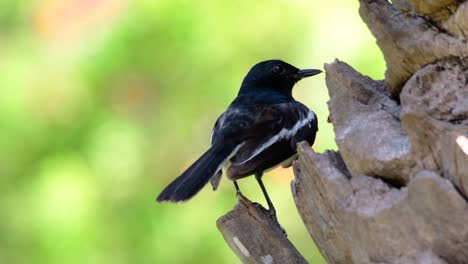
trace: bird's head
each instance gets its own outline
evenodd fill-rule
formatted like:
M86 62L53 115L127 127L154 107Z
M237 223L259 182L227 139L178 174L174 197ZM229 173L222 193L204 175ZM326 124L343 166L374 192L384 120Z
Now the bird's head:
M290 94L295 83L304 78L312 76L321 73L321 70L313 69L305 69L301 70L281 60L269 60L258 63L253 66L244 79L241 88L240 93L243 92L252 91L258 89L268 89L283 92Z

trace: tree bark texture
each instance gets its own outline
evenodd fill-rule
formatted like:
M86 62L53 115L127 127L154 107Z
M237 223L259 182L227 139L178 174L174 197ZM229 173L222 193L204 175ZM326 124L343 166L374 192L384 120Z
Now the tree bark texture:
M281 263L296 263L301 264L308 263L287 238L281 227L268 215L267 210L258 204L254 204L243 196L239 195L238 203L232 211L217 220L217 225L223 236L230 247L243 263L260 263L264 264Z
M374 35L387 63L386 80L375 81L357 72L348 65L339 61L326 65L326 80L330 96L329 107L340 152L314 153L306 144L299 147L299 160L295 167L296 179L293 184L293 194L299 211L312 237L329 263L468 263L468 139L468 74L466 33L468 29L468 2L444 0L409 1L394 1L394 5L385 0L360 1L360 14Z
M360 15L376 38L386 60L387 68L384 81L375 81L361 74L345 63L338 60L325 66L327 87L331 98L328 104L339 151L328 151L322 154L315 153L305 142L298 145L299 160L294 163L295 179L292 184L292 192L299 212L311 236L329 263L468 263L468 20L468 1L448 0L395 0L391 2L384 0L360 0ZM252 234L258 230L245 230L238 228L232 236L245 232Z

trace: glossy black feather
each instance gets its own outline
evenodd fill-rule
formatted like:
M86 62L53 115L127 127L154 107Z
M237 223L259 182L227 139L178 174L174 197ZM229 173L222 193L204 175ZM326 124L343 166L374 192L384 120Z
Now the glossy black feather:
M235 145L224 144L226 145L219 145L213 146L206 152L192 165L180 176L167 186L157 198L157 202L170 201L175 202L188 200L200 191L216 173L218 168L228 157L234 149Z
M287 63L277 60L271 60L259 63L252 68L243 80L238 95L223 114L218 118L212 131L211 142L212 147L186 171L169 185L158 197L156 201L181 201L189 199L193 196L211 180L215 190L221 176L221 166L228 159L226 171L228 177L232 180L255 174L260 174L294 156L296 152L296 143L305 140L312 146L317 130L317 120L315 115L312 111L292 97L292 89L296 82L303 78L311 76L321 72L320 70L301 70Z
M296 153L296 143L302 141L306 141L311 145L313 144L317 130L317 120L315 116L310 121L306 123L292 135L286 138L280 138L274 143L264 149L259 153L255 155L256 150L259 150L267 142L279 134L283 130L291 129L299 122L307 117L311 112L308 108L298 102L293 102L264 106L263 109L268 109L270 117L269 118L268 126L260 126L252 125L253 130L245 133L251 135L231 159L231 164L227 171L227 175L229 179L234 180L247 176L262 172L276 166L286 160L287 160ZM256 122L261 123L260 117Z

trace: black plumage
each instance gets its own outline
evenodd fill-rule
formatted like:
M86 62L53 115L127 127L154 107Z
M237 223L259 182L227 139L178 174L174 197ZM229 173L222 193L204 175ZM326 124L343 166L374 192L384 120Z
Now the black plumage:
M315 75L321 72L320 70L301 70L289 64L279 60L271 60L257 63L249 72L242 82L238 95L225 112L218 118L213 129L211 139L211 148L204 154L180 176L164 189L157 199L158 202L167 201L184 201L190 199L211 180L215 189L224 166L228 179L234 181L237 189L236 180L251 175L255 175L267 199L270 209L274 214L274 208L260 179L263 172L282 163L290 161L296 155L296 143L305 140L312 146L317 130L317 118L314 112L292 97L292 90L295 83L303 78Z

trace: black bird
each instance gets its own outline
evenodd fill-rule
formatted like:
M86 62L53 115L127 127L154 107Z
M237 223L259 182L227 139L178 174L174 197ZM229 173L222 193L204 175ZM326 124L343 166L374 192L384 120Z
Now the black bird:
M263 172L278 165L289 166L296 155L296 143L305 140L312 146L318 127L315 113L293 98L292 93L293 86L301 79L321 73L321 70L311 69L300 70L289 64L279 60L269 60L255 64L244 79L237 96L224 113L219 117L214 126L211 137L211 147L180 176L167 186L157 198L158 202L168 201L175 202L188 200L196 194L210 181L216 190L224 167L228 178L233 181L238 194L240 193L236 180L254 174L269 205L270 212L276 219L276 212L261 179Z

